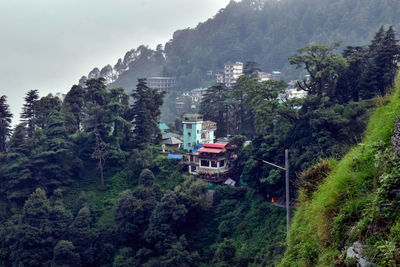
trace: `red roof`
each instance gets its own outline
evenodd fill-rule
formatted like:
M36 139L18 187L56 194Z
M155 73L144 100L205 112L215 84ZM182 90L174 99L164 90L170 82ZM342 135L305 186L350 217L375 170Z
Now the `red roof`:
M203 147L199 149L196 151L201 152L211 153L215 153L217 154L222 152L223 150L224 149L209 148Z
M228 144L219 144L209 143L205 143L204 142L203 147L208 148L226 148L224 147Z

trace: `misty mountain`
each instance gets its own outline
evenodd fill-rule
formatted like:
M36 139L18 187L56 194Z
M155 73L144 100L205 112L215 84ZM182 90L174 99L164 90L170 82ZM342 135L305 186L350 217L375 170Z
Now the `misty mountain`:
M107 65L100 70L96 68L89 73L88 78L105 77L110 87L123 87L127 89L134 88L137 82L137 78L158 75L177 77L179 88L187 89L214 84L215 76L207 76L207 71L222 72L225 62L246 61L255 61L259 63L264 71L280 70L286 79L292 79L297 78L304 73L290 66L287 59L299 48L312 43L331 44L335 42L341 42L342 48L349 44L356 45L366 45L381 25L394 25L395 29L400 29L400 2L395 0L376 1L372 0L341 0L335 1L319 0L244 0L240 2L232 1L212 18L198 24L196 28L189 28L178 30L173 34L172 39L163 46L158 44L156 51L142 45L137 48L127 52L123 59L119 59L115 66ZM87 78L83 77L82 82Z

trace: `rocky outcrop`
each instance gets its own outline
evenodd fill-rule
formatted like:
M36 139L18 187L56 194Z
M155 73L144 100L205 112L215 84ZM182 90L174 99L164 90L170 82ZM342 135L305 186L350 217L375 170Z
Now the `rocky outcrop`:
M392 139L392 143L393 143L395 153L400 157L400 115L396 123Z
M123 59L119 58L117 62L114 66L108 65L104 66L100 71L97 67L90 71L87 77L83 75L79 81L79 85L84 85L87 79L96 79L101 77L105 79L106 84L110 84L116 81L121 75L129 70L134 66L139 64L134 64L139 61L144 57L147 61L153 58L161 55L164 56L159 50L161 48L157 47L157 51L152 50L147 47L142 45L137 48L138 49L133 49L127 52L123 58Z
M346 258L353 258L357 262L357 266L362 267L366 267L373 266L367 259L363 254L362 244L361 243L357 241L352 246L348 248L346 255Z

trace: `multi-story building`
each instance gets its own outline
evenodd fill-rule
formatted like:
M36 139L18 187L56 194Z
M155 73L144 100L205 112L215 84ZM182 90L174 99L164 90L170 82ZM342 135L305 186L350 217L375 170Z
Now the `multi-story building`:
M174 77L148 77L147 79L147 83L148 87L157 89L160 91L164 91L168 92L176 87L176 78Z
M209 182L219 183L223 182L229 178L228 173L232 167L234 160L234 155L233 151L231 147L228 143L204 143L201 147L197 149L190 154L187 162L190 173L197 176L202 179Z
M260 82L265 81L271 80L272 79L272 75L271 73L267 73L259 71L258 73L257 71L257 75Z
M224 83L224 75L219 73L217 73L216 76L216 82L219 83Z
M225 86L230 87L235 84L238 79L243 73L243 63L241 62L236 62L232 64L225 64L224 71L225 76L224 77Z
M210 143L214 143L214 133L216 130L216 123L211 121L203 121L203 115L199 114L184 114L183 119L183 148L188 151L192 151L198 145L206 142Z

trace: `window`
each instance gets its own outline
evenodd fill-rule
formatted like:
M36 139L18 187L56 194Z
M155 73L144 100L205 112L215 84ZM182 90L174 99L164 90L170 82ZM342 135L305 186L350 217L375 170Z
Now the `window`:
M199 132L201 131L197 130L197 134L201 133Z
M193 155L190 155L190 162L193 162Z
M191 144L189 143L186 144L188 145L186 146L191 147Z
M191 132L188 132L188 136L190 137L191 136Z
M220 161L220 167L222 167L226 164L225 163L224 160Z
M201 163L200 165L203 167L209 167L209 161L207 160L201 160L200 164Z
M187 124L186 127L188 129L192 129L192 124Z
M217 161L211 161L211 167L217 168Z

